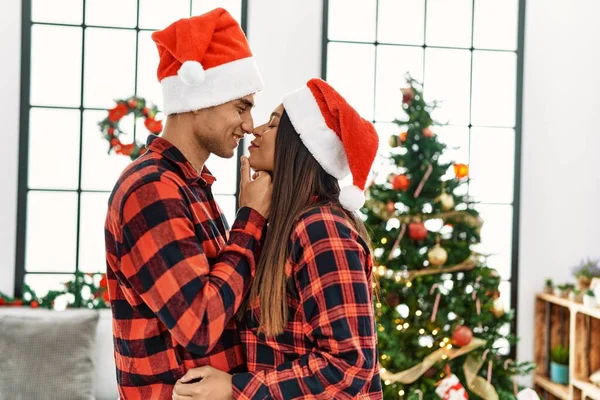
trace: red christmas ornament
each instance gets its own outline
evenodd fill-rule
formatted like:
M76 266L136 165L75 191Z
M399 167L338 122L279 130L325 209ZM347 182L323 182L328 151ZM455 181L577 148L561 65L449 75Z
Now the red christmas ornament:
M405 142L407 139L407 132L402 132L399 136L399 138L401 142Z
M435 135L431 128L427 127L422 130L422 133L424 137L429 138L433 137Z
M420 241L425 239L427 237L428 233L427 229L426 229L424 224L420 222L413 222L409 224L408 229L408 234L410 238L416 241Z
M38 302L34 300L34 302L33 300L30 304L30 307L34 308L38 308L39 307L39 303Z
M410 181L408 177L405 175L395 175L392 179L392 185L394 190L398 190L403 191L407 190L410 185Z
M108 117L111 122L116 122L118 121L126 115L127 115L129 111L127 105L124 103L118 103L116 107L115 107L109 111L109 117Z
M471 329L465 326L457 326L453 334L453 343L458 346L462 347L470 344L473 338L473 333Z
M388 212L392 213L395 212L396 208L395 207L395 203L392 201L391 201L387 203L386 207Z
M400 303L400 296L396 293L391 292L386 294L385 299L386 302L390 308L396 308Z
M2 298L0 298L0 306L5 305L5 300Z
M459 163L455 163L454 165L454 169L456 177L459 179L466 178L469 174L469 169L468 165Z
M411 104L414 97L414 89L411 87L407 88L403 88L401 89L402 95L402 102L405 104Z
M144 123L146 128L153 134L157 134L161 132L163 128L162 123L162 121L157 121L152 118L147 118Z

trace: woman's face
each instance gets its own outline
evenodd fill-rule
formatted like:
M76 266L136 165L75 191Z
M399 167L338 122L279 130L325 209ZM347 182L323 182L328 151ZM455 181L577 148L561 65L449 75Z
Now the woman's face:
M262 171L273 172L274 168L275 142L280 120L284 110L282 103L273 111L269 119L269 122L259 126L254 129L253 134L255 138L251 143L249 150L249 163L252 169L256 171Z

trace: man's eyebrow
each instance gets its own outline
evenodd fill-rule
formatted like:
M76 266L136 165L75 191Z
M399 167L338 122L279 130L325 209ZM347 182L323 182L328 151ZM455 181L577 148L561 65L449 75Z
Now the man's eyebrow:
M245 99L240 99L239 102L240 102L247 106L248 107L252 108L254 107L254 103L249 100Z

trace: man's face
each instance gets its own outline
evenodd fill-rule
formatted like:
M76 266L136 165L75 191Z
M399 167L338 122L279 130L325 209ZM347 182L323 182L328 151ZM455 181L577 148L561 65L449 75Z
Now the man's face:
M234 156L236 148L246 133L252 132L254 127L251 110L254 105L254 95L249 95L242 98L217 106L196 111L194 121L194 134L200 145L211 153L223 158L230 158Z

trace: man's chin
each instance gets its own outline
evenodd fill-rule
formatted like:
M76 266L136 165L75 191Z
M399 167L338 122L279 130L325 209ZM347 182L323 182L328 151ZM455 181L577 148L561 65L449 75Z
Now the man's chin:
M237 151L237 148L231 150L227 150L216 152L211 153L215 155L218 157L226 159L230 159L230 158L234 157Z

